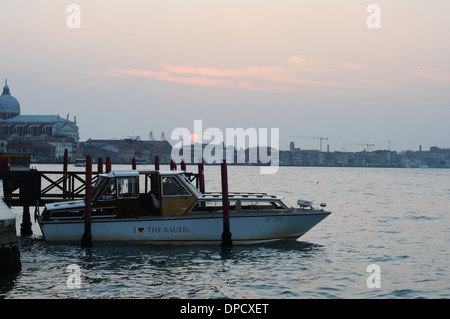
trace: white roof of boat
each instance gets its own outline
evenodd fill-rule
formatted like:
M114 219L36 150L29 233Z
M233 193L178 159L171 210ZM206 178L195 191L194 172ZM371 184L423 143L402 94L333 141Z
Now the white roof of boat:
M177 175L186 173L186 171L178 170L172 170L168 171L160 171L160 174L163 175Z
M99 175L102 176L112 178L116 177L133 176L139 176L139 171L135 170L120 170L116 171L112 171L108 173L104 173Z
M136 170L140 173L153 173L158 171L155 169L138 169Z
M265 193L236 193L230 192L228 195L229 199L239 199L260 200L280 200L284 198L283 196L275 195L269 195ZM217 199L222 198L222 193L218 192L216 193L211 193L201 194L198 199Z
M150 173L154 173L158 171L154 169L139 169L137 170L118 170L112 171L108 173L104 173L100 174L102 176L111 178L116 177L133 176L137 176L140 174ZM179 170L171 170L169 171L160 171L158 172L162 175L178 175L186 173L185 171Z
M45 204L45 207L50 210L52 209L73 208L80 208L85 206L85 201L83 200L75 200L73 201L67 201L61 202L49 203Z

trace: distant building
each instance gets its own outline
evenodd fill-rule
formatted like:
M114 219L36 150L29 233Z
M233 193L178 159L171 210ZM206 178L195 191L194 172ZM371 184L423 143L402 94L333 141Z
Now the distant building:
M172 147L170 143L166 140L154 141L148 141L137 139L128 138L126 139L117 140L107 139L89 139L84 142L80 142L76 150L76 157L81 158L85 158L86 155L91 155L94 162L95 162L97 158L103 158L110 157L113 164L114 163L131 163L133 158L145 163L154 163L155 159L155 156L159 156L160 162L162 164L170 163Z
M57 115L21 115L20 105L17 99L11 95L6 79L2 94L0 97L0 139L4 139L8 140L12 138L68 138L72 138L74 142L79 142L79 130L75 119L71 122L68 117L65 119Z

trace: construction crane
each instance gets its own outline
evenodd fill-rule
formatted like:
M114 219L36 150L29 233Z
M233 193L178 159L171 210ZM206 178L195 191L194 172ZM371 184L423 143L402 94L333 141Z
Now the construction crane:
M324 137L318 137L302 136L289 136L292 137L302 138L315 139L319 139L320 141L320 151L322 151L322 141L324 140L328 140L328 138Z
M347 143L344 145L359 145L364 147L365 145L366 149L365 150L369 152L370 152L370 147L374 147L374 144L364 143Z

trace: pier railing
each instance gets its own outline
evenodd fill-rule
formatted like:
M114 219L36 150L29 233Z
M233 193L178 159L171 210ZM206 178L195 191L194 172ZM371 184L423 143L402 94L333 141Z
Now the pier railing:
M43 171L32 170L28 171L0 171L0 175L3 176L3 199L8 206L43 206L48 203L67 200L84 199L86 192L86 174L82 171ZM186 177L200 189L205 189L201 185L199 174L186 172ZM92 172L92 184L94 186L102 172Z
M30 207L35 205L35 218L39 207L48 203L86 198L90 205L91 186L95 184L103 170L103 159L99 158L97 172L92 172L92 160L91 156L86 156L86 171L68 171L68 152L66 148L64 155L63 171L39 171L34 169L20 170L10 170L9 158L5 157L0 157L0 177L3 183L3 200L9 207L16 206L23 206L23 211L21 229L21 236L29 236L33 234L30 212ZM186 172L186 165L182 160L181 167L189 181L196 183L197 188L203 193L205 189L204 182L204 172L203 163L198 163L199 174ZM106 163L106 172L111 172L111 159L107 156ZM159 156L155 156L155 169L159 171ZM176 164L172 159L170 169L176 170ZM132 165L132 169L136 170L136 161L133 157ZM90 228L90 217L89 220L85 225L85 231ZM145 179L145 191L147 191L147 185L148 181L147 176ZM88 239L86 246L90 244ZM89 212L86 216L91 216Z
M64 200L82 199L85 195L86 184L85 181L85 172L79 171L68 171L64 172L58 171L38 171L33 170L29 171L2 171L0 172L3 177L3 197L5 202L10 206L42 206L48 203ZM97 181L99 173L93 172L92 182L95 183Z

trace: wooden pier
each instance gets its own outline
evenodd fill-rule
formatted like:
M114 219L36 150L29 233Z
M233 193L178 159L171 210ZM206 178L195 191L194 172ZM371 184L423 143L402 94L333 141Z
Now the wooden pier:
M93 172L91 161L89 161L90 167L86 167L86 171L68 171L68 154L66 149L64 156L63 170L59 171L40 171L33 169L29 169L29 161L27 169L12 170L9 157L0 154L0 194L4 196L0 201L0 275L13 274L21 271L20 253L17 240L16 227L16 218L10 207L19 206L23 207L22 221L20 231L20 236L32 236L32 221L30 213L30 207L35 207L35 212L42 206L48 203L70 200L85 200L90 197L87 193L97 181L99 177L103 173L103 159L99 158L97 171ZM191 182L195 182L198 189L203 193L205 189L203 163L199 162L198 167L199 173L186 172L186 166L183 160L180 169L185 171L185 175ZM111 172L111 160L108 156L106 160L106 173ZM155 169L159 171L159 156L155 156ZM170 170L177 170L175 162L171 161ZM132 169L136 170L136 159L132 160ZM145 191L150 180L145 179ZM85 181L89 180L89 186Z
M36 209L49 203L70 200L82 200L86 198L86 171L68 171L68 156L65 157L62 171L39 171L34 169L26 170L10 170L8 165L4 163L1 165L0 174L3 184L3 200L6 205L10 207L19 206L23 207L23 213L21 227L21 236L32 236L30 207L34 207ZM186 172L185 175L191 182L195 182L197 188L204 192L204 170L203 166L199 164L199 173ZM104 173L103 168L103 161L99 161L99 163L97 171L91 171L89 179L91 188L95 184L98 179L100 174ZM109 158L106 159L106 172L111 171L111 163ZM155 157L155 169L159 171L159 157ZM136 170L136 161L133 159L131 169ZM176 165L173 161L169 169L176 170ZM186 165L182 161L181 166L182 170L186 170ZM145 186L149 182L146 179Z
M83 199L85 196L86 183L85 182L85 172L81 171L43 171L32 170L28 171L2 171L3 179L3 196L5 203L9 206L43 206L48 203L65 200ZM101 172L93 172L92 182L95 183L98 177Z
M48 203L69 200L84 199L86 195L86 172L82 171L46 171L30 170L28 171L0 171L3 181L3 199L8 206L43 206ZM191 182L195 182L198 188L204 190L203 173L203 167L201 172L197 173L185 172ZM94 185L99 177L104 171L92 171L92 185ZM136 169L135 165L132 169Z

